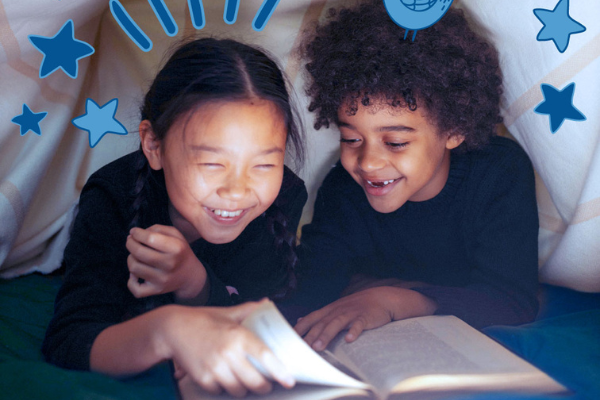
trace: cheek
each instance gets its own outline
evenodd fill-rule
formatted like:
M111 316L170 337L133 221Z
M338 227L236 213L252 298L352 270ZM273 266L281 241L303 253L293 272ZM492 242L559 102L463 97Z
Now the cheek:
M342 147L340 151L340 160L343 167L349 172L353 171L357 161L357 158L354 152L350 149L349 149Z
M262 179L259 180L260 184L257 187L257 195L260 199L263 207L266 209L274 202L278 195L281 188L283 177L283 169L281 172L270 174Z

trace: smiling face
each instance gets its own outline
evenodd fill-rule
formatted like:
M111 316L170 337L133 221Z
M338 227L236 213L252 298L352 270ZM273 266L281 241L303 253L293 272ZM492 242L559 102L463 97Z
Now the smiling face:
M170 203L169 211L173 224L190 242L200 237L211 243L220 244L230 242L237 238L250 222L267 210L276 198L282 184L287 133L282 115L273 103L262 100L248 100L203 105L189 116L180 117L171 128L162 142L149 142L158 148L146 155L153 169L163 169Z
M371 206L378 212L389 213L397 210L408 201L419 202L433 198L441 191L447 180L450 163L450 150L461 144L463 137L455 135L440 135L436 126L428 120L421 107L414 111L403 108L396 109L389 106L377 104L367 107L360 105L355 115L348 116L343 106L338 113L339 126L341 137L341 162L343 166L363 189Z

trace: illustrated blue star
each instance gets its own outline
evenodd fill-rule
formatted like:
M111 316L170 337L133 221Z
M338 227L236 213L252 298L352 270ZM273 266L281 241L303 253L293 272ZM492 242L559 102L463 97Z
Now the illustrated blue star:
M73 119L72 123L78 128L89 132L89 142L91 149L100 141L105 134L110 133L121 135L127 135L127 130L119 121L114 118L118 104L117 98L111 100L101 107L89 97L86 102L86 113Z
M587 28L569 16L569 0L561 0L552 11L544 9L534 9L533 11L536 17L542 22L544 26L537 35L537 41L543 41L552 40L556 46L558 50L562 53L567 49L571 34L583 33Z
M85 42L74 38L74 28L72 20L68 20L54 37L46 37L34 35L28 35L30 41L44 56L40 67L39 76L42 79L51 74L55 71L60 68L70 77L74 79L78 76L78 60L96 52L92 46Z
M37 134L41 136L41 130L39 126L40 121L46 118L47 112L33 113L29 107L24 103L22 109L22 114L15 117L10 121L20 126L20 135L23 136L30 130Z
M565 119L568 119L578 121L586 120L586 117L579 110L575 108L572 101L573 99L575 87L575 83L571 83L561 91L548 84L541 84L541 87L545 100L536 107L533 111L539 114L547 114L550 118L550 128L552 133L555 133L563 123Z

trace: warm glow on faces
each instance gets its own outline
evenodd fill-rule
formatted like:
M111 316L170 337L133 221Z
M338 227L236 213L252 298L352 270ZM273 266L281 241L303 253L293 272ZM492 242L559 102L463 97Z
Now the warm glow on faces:
M397 210L408 201L419 202L433 198L441 191L447 180L450 163L450 149L457 147L464 140L459 136L440 136L436 126L427 119L421 107L413 112L405 108L394 109L388 105L377 105L366 107L360 105L356 114L349 117L345 111L345 107L341 107L338 115L341 138L341 161L343 166L363 189L371 206L378 212L389 213Z
M202 106L190 116L181 117L172 127L161 144L160 165L164 171L167 191L171 202L169 212L174 226L179 229L189 242L201 237L210 243L219 244L230 242L237 238L250 222L267 210L276 199L282 183L287 132L281 112L271 102L255 99L236 102L219 102Z

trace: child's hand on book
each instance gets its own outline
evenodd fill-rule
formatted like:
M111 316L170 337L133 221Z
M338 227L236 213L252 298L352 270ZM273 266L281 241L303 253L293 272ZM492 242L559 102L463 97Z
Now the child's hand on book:
M404 288L385 286L366 289L346 296L302 318L296 325L294 329L303 337L307 343L317 351L323 351L332 339L344 329L349 329L344 339L348 342L353 342L365 330L377 328L392 321L419 316L430 315L435 312L436 306L434 301L415 291Z
M174 226L154 225L147 229L135 228L131 230L126 242L126 246L130 253L127 260L130 276L128 283L128 288L137 298L166 293L175 292L177 299L191 299L208 292L205 288L207 283L207 274L205 268L195 255L183 235Z
M432 286L426 283L417 281L408 281L395 278L377 278L363 274L356 274L352 276L348 285L342 292L340 298L372 287L389 286L399 287L409 289L416 287L421 287Z
M224 390L236 397L244 396L249 391L259 394L268 393L273 388L267 377L248 359L254 359L267 374L286 388L294 386L294 380L283 365L266 345L251 332L239 323L261 303L246 303L238 306L224 308L202 307L176 307L177 312L171 313L161 332L160 347L164 349L161 353L168 359L172 359L176 367L175 378L179 380L185 377L189 378L210 393L217 394Z

